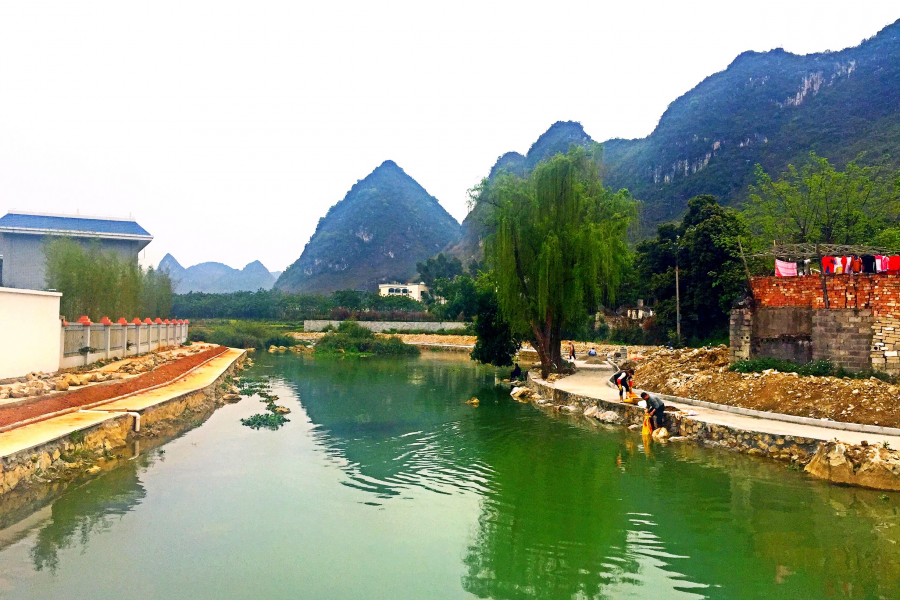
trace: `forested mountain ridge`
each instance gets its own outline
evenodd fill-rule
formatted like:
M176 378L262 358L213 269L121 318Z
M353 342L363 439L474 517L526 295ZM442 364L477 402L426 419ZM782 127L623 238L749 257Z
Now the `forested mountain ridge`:
M723 71L713 74L670 104L652 133L646 138L630 140L614 139L603 142L603 175L606 185L616 190L626 188L643 203L642 235L651 235L658 224L678 219L686 210L688 199L701 194L715 194L724 205L739 206L747 199L757 163L774 176L790 164L801 165L813 151L839 167L865 153L860 162L871 165L885 159L896 164L900 158L900 20L857 46L836 52L797 55L781 50L742 53ZM557 122L534 143L526 156L512 151L502 155L488 173L491 181L501 170L520 175L556 152L566 152L570 144L590 145L591 139L577 122ZM462 240L446 250L466 262L482 258L482 243L486 233L483 223L491 207L476 205L463 222Z
M202 263L186 268L181 265L171 254L166 254L158 266L158 270L168 273L174 284L174 292L180 294L191 292L226 293L241 291L256 291L260 289L270 290L275 283L276 277L259 261L253 261L241 269L235 269L224 264L215 262Z
M900 20L857 46L836 52L795 55L780 49L742 53L723 71L710 76L668 106L654 131L646 138L635 140L612 139L604 143L605 182L615 189L625 187L644 202L644 222L650 226L677 218L684 212L688 198L701 194L716 194L724 204L736 205L746 199L756 163L772 174L783 171L789 163L801 164L812 150L841 167L865 151L864 163L875 163L896 152L900 143Z
M342 200L330 208L326 215L320 219L317 227L298 260L288 267L276 282L276 287L285 291L304 293L328 293L342 289L377 290L377 284L396 281L405 282L416 275L416 263L437 254L441 249L458 239L460 226L438 201L393 161L387 160L365 178L355 184Z
M571 144L589 146L593 141L585 132L581 124L573 121L560 121L555 123L533 143L526 155L515 152L508 152L499 157L490 171L488 179L493 180L501 171L521 176L532 169L540 162L559 153L565 153ZM484 221L490 211L488 205L476 204L464 220L461 227L462 231L460 240L444 250L459 258L465 263L481 259L482 251L481 244L485 234Z

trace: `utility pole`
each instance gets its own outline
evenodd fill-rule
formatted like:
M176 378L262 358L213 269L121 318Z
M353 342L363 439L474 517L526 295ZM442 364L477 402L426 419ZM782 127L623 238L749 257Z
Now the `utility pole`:
M679 344L681 340L681 330L680 307L680 302L679 279L679 269L676 263L675 275L676 283L676 328Z
M680 248L680 236L676 236L676 267L675 271L676 287L676 331L679 345L681 342L681 330L680 307L680 297L679 274L678 256Z

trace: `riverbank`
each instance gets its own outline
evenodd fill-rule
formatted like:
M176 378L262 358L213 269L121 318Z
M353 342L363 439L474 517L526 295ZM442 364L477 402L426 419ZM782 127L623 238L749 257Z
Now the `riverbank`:
M745 415L709 407L688 404L666 399L666 405L677 412L666 412L668 440L691 440L706 446L719 447L751 455L763 456L788 462L796 470L802 469L814 476L838 483L888 490L900 491L900 452L889 448L900 448L900 436L847 430ZM536 395L536 404L583 415L588 418L635 428L641 427L645 411L637 406L620 402L617 391L608 384L609 370L583 368L573 375L551 382L541 380L534 372L529 374L529 385ZM667 439L653 438L663 444Z
M138 438L154 437L164 431L167 422L187 418L238 397L231 388L230 379L233 373L240 370L246 355L244 350L221 348L221 352L212 350L172 363L180 368L171 373L159 369L146 374L155 376L139 382L143 377L92 391L96 393L102 390L106 398L87 404L79 403L51 413L43 413L9 425L0 435L0 496L31 482L44 483L76 477L84 473L98 472L115 456L115 452Z

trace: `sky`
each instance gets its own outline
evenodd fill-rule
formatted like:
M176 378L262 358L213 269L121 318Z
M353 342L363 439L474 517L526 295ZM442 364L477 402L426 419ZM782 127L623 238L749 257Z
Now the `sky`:
M523 153L555 120L578 120L595 140L644 137L652 131L668 104L747 50L765 51L779 46L798 55L853 46L900 17L897 0L621 1L458 1L228 2L79 2L59 2L5 2L0 5L0 215L11 209L39 212L133 217L156 238L142 254L142 264L154 266L169 252L184 266L212 260L240 268L258 258L272 271L284 269L300 256L320 217L384 160L393 159L461 222L466 213L467 190L485 176L498 156L512 149Z

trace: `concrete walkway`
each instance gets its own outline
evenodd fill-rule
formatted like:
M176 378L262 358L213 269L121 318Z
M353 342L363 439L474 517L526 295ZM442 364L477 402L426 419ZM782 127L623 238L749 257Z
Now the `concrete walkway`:
M694 410L698 414L689 418L702 422L730 427L747 431L782 436L787 435L827 441L837 440L848 443L857 444L864 440L871 444L880 444L887 441L893 449L900 448L900 436L850 431L832 428L792 423L769 419L746 416L723 411L673 402L666 400L666 406L672 406L684 411ZM581 364L579 371L552 384L557 389L579 395L619 404L618 391L607 383L613 371Z
M230 349L171 383L159 388L141 392L119 399L114 398L101 405L58 416L0 433L0 458L4 458L25 450L36 447L110 420L123 417L122 413L126 411L141 413L146 410L155 407L193 392L201 390L210 385L246 351L237 349Z

